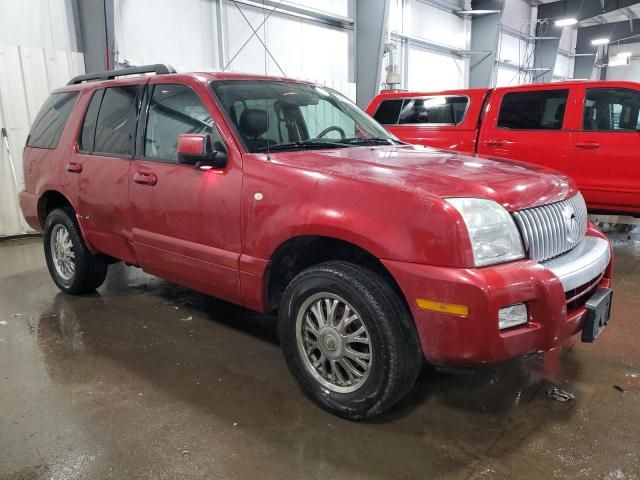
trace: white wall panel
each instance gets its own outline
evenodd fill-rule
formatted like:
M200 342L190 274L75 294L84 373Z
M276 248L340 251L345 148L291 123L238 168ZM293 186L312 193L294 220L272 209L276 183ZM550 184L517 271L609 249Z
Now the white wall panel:
M623 45L618 49L611 49L610 55L614 55L618 51L632 53L632 57L629 65L617 66L607 68L606 77L607 80L627 81L640 82L640 43L635 43L633 44L627 44Z
M409 47L409 62L410 66L407 81L409 90L435 91L449 89L460 89L465 87L465 60L447 55L435 53L427 50L415 47Z
M522 0L506 0L502 17L502 24L510 28L520 31L523 24L523 22L530 20L532 13L532 7L527 3ZM529 33L525 31L524 33Z
M496 87L511 86L519 85L521 83L522 73L519 73L517 70L504 67L498 67L496 74Z
M347 83L351 80L349 71L350 59L350 37L354 33L342 29L334 28L282 14L274 13L267 19L266 28L258 29L258 36L265 42L274 58L275 62L268 56L266 73L272 75L283 75L276 63L281 67L286 76L298 78L316 78ZM239 6L242 13L230 2L226 2L226 16L229 27L227 33L227 42L229 61L235 56L229 67L229 71L265 74L265 51L257 36L253 36L247 45L239 51L242 46L253 33L242 14L244 14L254 28L258 28L264 17L263 11L255 7Z
M350 12L350 0L295 0L288 2L290 3L299 5L334 14L344 16L349 16Z
M17 194L24 186L22 166L22 153L30 126L38 111L50 91L63 85L73 76L84 72L83 54L71 52L18 47L0 47L0 127L6 128L9 150L7 150L4 140L0 140L0 236L15 235L28 232L29 228L22 218L19 208ZM14 181L14 170L17 177Z
M465 49L467 44L467 32L466 21L461 17L415 0L413 0L408 4L409 8L404 12L405 33L417 37L425 39L441 44L461 49Z
M17 45L36 48L47 48L73 51L77 50L73 18L70 0L3 0L0 4L0 45Z
M498 56L499 60L517 65L527 65L531 63L531 58L529 58L527 48L527 42L520 38L502 32L500 39L500 47Z
M130 63L136 65L159 63L168 63L183 71L194 70L210 70L219 68L217 48L217 34L215 18L215 2L211 0L115 0L115 32L119 63Z

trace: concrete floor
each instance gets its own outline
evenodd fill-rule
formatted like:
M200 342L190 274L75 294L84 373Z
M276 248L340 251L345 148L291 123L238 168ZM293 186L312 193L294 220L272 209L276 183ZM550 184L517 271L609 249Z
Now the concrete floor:
M593 346L574 342L560 352L466 375L438 375L425 371L410 396L391 412L368 423L354 423L335 418L309 403L298 390L286 368L277 343L274 318L261 316L170 284L121 265L112 266L106 283L97 294L73 298L59 293L46 272L40 238L0 242L0 479L124 479L143 478L274 479L547 478L640 479L640 330L640 234L614 236L616 255L614 312L609 327ZM545 392L554 384L575 394L576 399L565 404L550 399Z

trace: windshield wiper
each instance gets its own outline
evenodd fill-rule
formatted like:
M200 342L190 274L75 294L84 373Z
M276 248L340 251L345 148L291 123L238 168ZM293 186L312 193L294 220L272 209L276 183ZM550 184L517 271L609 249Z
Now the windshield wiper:
M364 138L354 137L340 140L341 143L351 145L393 145L397 143L393 139L389 138L379 137L370 137Z
M347 144L342 143L309 139L303 141L284 143L280 143L262 147L255 149L255 152L260 152L284 150L294 149L329 148L344 148Z

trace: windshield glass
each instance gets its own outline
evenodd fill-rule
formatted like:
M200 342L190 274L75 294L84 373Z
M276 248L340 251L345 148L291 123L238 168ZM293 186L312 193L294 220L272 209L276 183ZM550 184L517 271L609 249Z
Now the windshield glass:
M343 148L366 145L381 145L395 143L400 143L382 127L341 94L323 87L295 82L260 80L225 80L212 82L211 87L223 107L230 122L236 129L245 146L246 150L253 153L271 150L295 150L309 148Z

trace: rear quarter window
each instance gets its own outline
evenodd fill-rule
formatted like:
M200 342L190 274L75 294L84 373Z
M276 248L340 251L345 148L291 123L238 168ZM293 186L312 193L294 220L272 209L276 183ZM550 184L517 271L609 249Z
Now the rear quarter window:
M50 95L41 108L32 126L27 139L27 147L51 149L56 148L74 104L78 96L78 92L69 92L65 93L55 93Z

